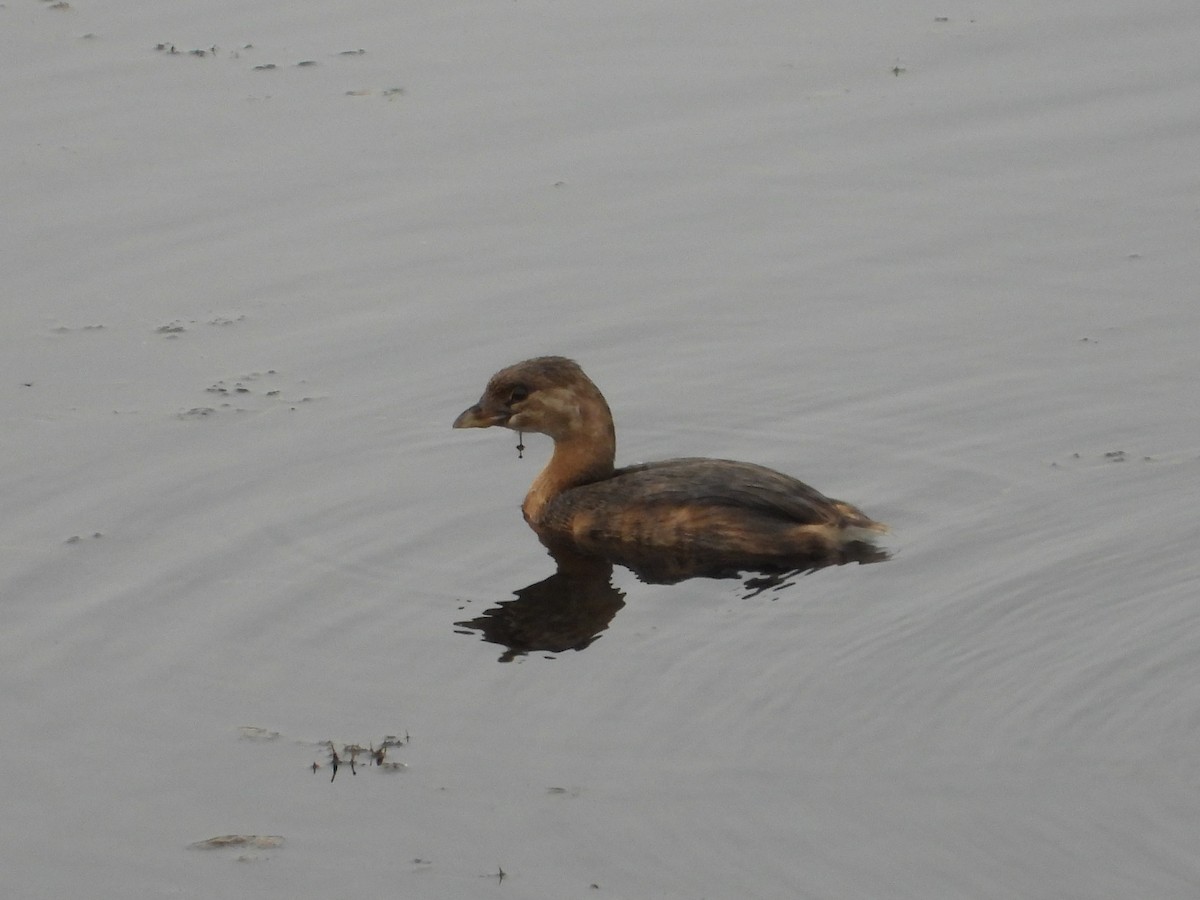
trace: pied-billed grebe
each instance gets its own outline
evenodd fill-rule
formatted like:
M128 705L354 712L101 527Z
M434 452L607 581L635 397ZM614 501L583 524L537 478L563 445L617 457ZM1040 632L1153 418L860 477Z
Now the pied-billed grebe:
M545 433L555 441L552 458L533 483L523 504L524 517L543 540L599 550L622 545L637 545L640 549L713 555L723 560L765 563L827 558L888 529L851 505L828 497L792 477L755 464L718 459L682 458L615 468L615 430L609 406L600 391L573 360L552 356L525 360L494 374L477 404L461 413L452 425L456 428L503 426L516 431Z

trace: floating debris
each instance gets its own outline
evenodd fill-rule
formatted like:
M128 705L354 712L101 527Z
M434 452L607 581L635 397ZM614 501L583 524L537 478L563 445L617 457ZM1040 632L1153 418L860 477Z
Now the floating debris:
M284 837L277 835L252 835L231 834L214 837L187 845L188 849L205 850L231 848L278 849L284 845Z
M1183 461L1178 458L1173 459L1168 457L1147 455L1138 455L1122 450L1111 450L1098 455L1099 462L1093 462L1097 457L1086 456L1076 451L1067 458L1071 467L1081 463L1089 468L1116 463L1123 463L1136 459L1143 463L1166 463ZM1059 468L1059 461L1050 461L1050 468Z
M344 765L349 765L352 775L357 775L357 769L360 756L367 755L368 765L390 773L402 772L408 769L407 763L387 759L388 750L404 746L411 740L406 732L403 738L393 735L386 736L377 748L372 742L364 748L360 743L342 744L341 754L333 741L324 741L320 743L328 749L328 764L332 771L330 782L335 780L339 768ZM310 766L312 773L316 773L324 766L318 761L313 761Z
M241 738L254 741L273 741L279 739L281 736L279 732L256 726L239 726L238 730Z

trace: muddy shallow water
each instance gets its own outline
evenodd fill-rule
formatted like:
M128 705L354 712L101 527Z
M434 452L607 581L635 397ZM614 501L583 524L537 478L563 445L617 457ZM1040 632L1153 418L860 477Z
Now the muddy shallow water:
M768 3L750 17L723 4L675 5L245 7L182 4L125 17L76 2L1 8L5 301L0 346L4 519L0 527L0 747L6 759L0 853L12 896L490 896L500 889L525 897L1187 897L1200 879L1196 589L1198 255L1196 15L1182 2L917 12ZM589 587L590 632L575 620L528 648L484 640L497 610L544 597L556 567L521 520L518 502L550 449L536 436L518 460L511 434L449 429L497 367L540 352L578 357L615 410L620 462L690 454L745 459L791 473L891 524L886 563L832 567L764 584L707 578L651 585L621 567Z

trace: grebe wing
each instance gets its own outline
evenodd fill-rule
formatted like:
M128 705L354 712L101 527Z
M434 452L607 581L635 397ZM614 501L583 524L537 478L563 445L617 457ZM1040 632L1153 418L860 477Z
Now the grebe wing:
M702 458L681 458L634 465L617 470L611 478L586 486L609 498L655 506L739 508L784 521L799 524L834 523L844 518L843 505L795 478L757 464L726 460Z

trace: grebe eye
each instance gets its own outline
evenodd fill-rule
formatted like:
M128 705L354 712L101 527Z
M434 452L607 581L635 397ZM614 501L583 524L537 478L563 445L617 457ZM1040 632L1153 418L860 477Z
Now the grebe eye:
M524 385L518 384L511 391L509 400L510 404L520 402L526 399L529 394L529 389Z

